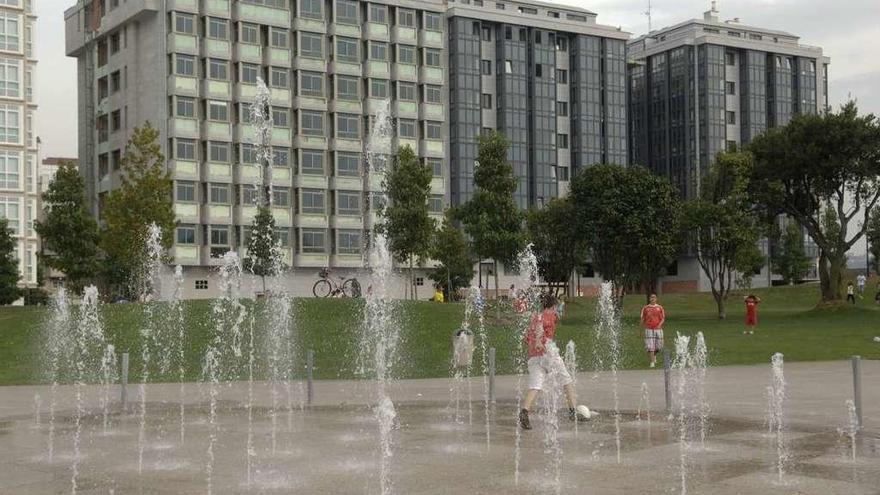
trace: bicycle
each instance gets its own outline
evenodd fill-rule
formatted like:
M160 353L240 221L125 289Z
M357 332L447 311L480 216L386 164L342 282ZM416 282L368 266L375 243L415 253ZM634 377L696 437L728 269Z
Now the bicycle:
M356 278L345 279L344 277L338 277L339 282L334 281L330 276L330 269L324 268L317 274L320 278L313 286L312 292L315 297L348 297L357 298L361 296L361 286Z

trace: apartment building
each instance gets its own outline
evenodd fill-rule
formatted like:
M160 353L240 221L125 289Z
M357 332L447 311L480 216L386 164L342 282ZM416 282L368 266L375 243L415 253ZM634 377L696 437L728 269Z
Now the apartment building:
M381 185L377 177L365 173L364 150L374 112L388 99L396 126L395 146L410 145L434 172L430 208L439 220L447 202L447 67L445 5L441 1L269 0L232 1L228 0L82 0L65 12L67 54L78 59L79 97L79 162L89 185L89 197L99 219L105 195L119 184L120 159L134 127L148 121L160 130L167 167L174 179L174 206L180 225L175 232L174 261L185 267L187 297L210 297L216 294L210 267L219 263L217 256L231 249L242 251L247 243L261 171L254 155L254 131L248 116L260 77L267 83L271 94L273 211L288 263L294 268L291 290L300 295L309 293L321 267L330 267L336 275L350 276L363 266L362 253L375 219L367 207Z
M795 114L818 113L828 105L828 66L830 61L819 47L802 44L798 36L785 32L742 24L739 19L721 20L714 7L700 19L692 19L639 37L629 42L629 102L630 163L643 165L668 178L679 190L684 198L695 198L699 193L701 180L707 173L718 152L743 146L766 129L787 124ZM708 286L692 253L686 253L663 280L665 290L706 290ZM774 278L767 266L752 278L755 285L768 285ZM807 253L817 257L816 245L805 235ZM760 242L763 253L768 255L773 248L766 239Z
M19 262L20 286L34 288L37 281L37 256L39 242L32 224L38 211L37 167L38 163L38 140L34 134L36 103L33 86L36 61L33 43L37 18L32 0L8 0L0 4L0 217L6 218L16 242L15 255Z
M502 132L510 142L508 157L519 182L515 196L520 208L538 206L567 193L570 178L579 168L598 163L627 164L626 43L630 35L619 28L597 24L597 14L584 9L531 1L449 0L447 13L449 21L450 196L453 206L466 202L474 194L473 174L478 135L492 128Z

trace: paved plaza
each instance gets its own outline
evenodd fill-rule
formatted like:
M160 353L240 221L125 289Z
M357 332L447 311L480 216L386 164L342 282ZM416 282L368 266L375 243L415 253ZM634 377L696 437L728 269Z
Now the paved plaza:
M783 484L777 482L775 439L767 434L765 386L769 383L769 365L710 368L706 386L711 410L710 428L705 444L695 441L682 451L665 412L662 370L620 372L619 377L621 462L617 462L611 373L580 373L577 383L582 402L601 412L600 419L578 426L560 418L558 465L545 447L544 417L534 413L533 430L522 433L519 477L514 476L516 432L514 420L516 376L497 377L497 402L490 412L487 444L481 378L472 379L470 408L467 383L462 384L457 414L449 379L409 380L394 383L391 394L397 405L399 426L393 433L394 453L390 471L395 494L509 493L563 493L632 494L681 493L681 469L683 452L687 493L742 494L876 494L880 485L880 388L880 361L862 362L864 432L857 438L855 461L850 440L839 431L848 423L845 401L853 396L851 364L844 362L787 363L790 462ZM247 383L234 383L221 389L212 493L379 494L379 453L376 424L370 407L374 387L367 381L316 381L313 405L300 407L304 392L295 385L292 412L282 411L275 420L276 442L272 450L271 394L264 383L254 384L253 466L248 484L246 456L248 422L243 400L247 397ZM84 397L89 414L83 422L76 493L206 494L206 463L209 430L205 386L186 384L185 437L181 442L177 383L147 386L148 410L142 473L138 474L138 386L129 385L130 409L123 413L116 402L106 431L98 401L100 389L87 386ZM44 386L0 387L0 494L70 494L73 462L73 387L58 387L53 459L48 460L50 388ZM643 383L648 386L652 419L635 415L643 400Z

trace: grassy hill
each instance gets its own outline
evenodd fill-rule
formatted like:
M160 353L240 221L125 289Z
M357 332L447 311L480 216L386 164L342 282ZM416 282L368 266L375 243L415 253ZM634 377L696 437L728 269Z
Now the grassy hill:
M701 330L706 337L712 365L766 363L773 352L783 352L789 361L836 360L858 354L867 359L880 359L880 344L872 342L873 336L880 336L880 308L867 296L855 306L815 309L819 288L813 285L755 290L763 300L759 310L759 326L756 335L742 335L744 312L741 293L731 294L727 320L719 321L715 316L715 304L710 294L673 294L660 297L667 312L666 337L669 348L676 332L692 335ZM326 379L355 377L362 300L298 299L295 304L298 367L301 371L306 348L316 352L316 377ZM398 322L402 336L395 373L404 378L448 376L451 353L451 334L460 326L463 310L462 304L439 304L427 302L400 302ZM42 322L47 314L46 308L24 307L2 307L0 311L0 385L39 383L46 381L40 347ZM131 381L136 381L141 369L138 331L143 318L143 306L136 304L103 305L105 331L118 352L131 352ZM592 299L569 301L556 339L561 348L571 338L577 345L580 369L591 369L595 365L592 334L596 302ZM186 301L187 318L186 370L190 380L200 379L202 360L211 326L210 301ZM496 347L499 373L514 373L513 358L519 344L508 309L488 307L486 311L490 345ZM639 368L647 365L642 346L642 332L638 325L638 316L644 296L628 296L624 303L624 317L621 332L622 368ZM264 327L259 313L255 320L255 334L261 343ZM176 380L175 376L160 376L154 369L155 380Z

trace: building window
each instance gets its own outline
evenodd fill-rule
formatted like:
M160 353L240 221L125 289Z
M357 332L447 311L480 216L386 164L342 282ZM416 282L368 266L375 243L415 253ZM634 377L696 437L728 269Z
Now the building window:
M513 72L513 68L512 61L510 60L505 60L505 73L510 74Z
M361 215L361 193L356 191L336 191L337 203L337 209L336 213L340 215Z
M374 41L369 41L370 49L370 59L380 61L388 61L388 47L387 43Z
M324 136L324 115L322 112L306 111L301 111L301 117L300 128L301 134L311 136Z
M299 53L300 56L312 58L323 58L323 35L304 32L300 32Z
M191 14L187 14L176 12L174 14L175 19L174 28L175 32L183 34L188 34L192 35L195 34L195 16Z
M360 156L356 153L350 153L340 152L336 154L336 175L341 176L356 177L360 175L359 165L360 163Z
M208 160L212 162L224 163L228 163L230 158L230 147L229 143L211 141L208 144Z
M399 26L405 27L416 28L415 11L407 9L397 8L397 22Z
M0 59L0 96L18 98L20 94L20 81L21 61L10 59Z
M726 120L727 124L731 124L735 125L736 123L736 113L732 111L727 111L726 114Z
M210 100L207 102L208 112L208 120L214 121L227 122L229 121L229 103L224 101L216 101Z
M558 69L556 71L556 82L559 84L568 84L568 70Z
M557 101L556 104L556 112L558 116L568 116L568 102Z
M11 230L14 237L20 235L20 203L18 198L0 196L0 218L4 218L7 219L7 228Z
M273 201L273 205L282 207L286 207L290 206L290 191L288 188L278 187L273 187L272 190Z
M212 226L210 230L210 238L212 246L229 246L229 228L225 226L219 227L214 227Z
M416 126L414 120L406 119L398 119L398 137L403 138L416 138Z
M178 181L176 185L176 201L181 202L195 202L195 183L186 181Z
M360 23L358 14L359 10L358 2L351 0L336 0L335 19L337 23L355 25Z
M437 31L442 31L442 20L440 14L426 12L424 15L424 26L426 30Z
M176 96L176 104L175 106L176 110L175 114L177 117L188 118L195 118L195 99L190 97Z
M192 161L196 160L196 145L194 140L188 139L176 138L175 154L175 158L179 160L187 160Z
M431 195L428 200L428 209L430 213L443 213L443 195Z
M403 101L416 101L416 89L414 83L398 82L397 85L397 99Z
M489 26L484 25L481 29L481 40L484 41L492 41L492 28Z
M288 73L287 69L282 68L272 67L270 70L270 79L269 83L270 87L279 88L283 88L285 89L289 87L288 77Z
M8 151L0 151L0 189L18 189L20 186L20 156L18 152Z
M359 62L358 41L354 39L341 37L336 37L336 56L338 60L352 62Z
M323 152L315 151L309 151L303 150L301 153L301 157L299 171L300 174L313 175L324 175L324 156Z
M253 44L260 44L259 27L258 25L245 23L240 23L240 37L239 41L242 43Z
M322 73L312 72L300 72L300 85L299 92L301 96L320 97L324 97L324 81Z
M208 67L208 79L227 81L229 78L229 62L224 60L214 59L208 59L207 63Z
M240 188L238 200L239 200L238 204L243 205L255 205L257 202L257 191L256 186L250 184L240 185Z
M427 166L431 168L433 177L443 177L443 164L442 159L438 158L425 158L425 162Z
M196 75L195 70L195 57L189 55L175 54L175 75L194 77Z
M272 108L272 119L274 127L285 128L289 128L289 113L288 109L284 108Z
M490 60L481 60L481 74L484 75L491 75L492 73L492 61Z
M418 287L424 286L424 278L422 277L415 277L414 284L416 286L420 286Z
M273 161L273 166L278 167L289 167L290 163L290 149L282 147L273 147L272 151Z
M568 149L569 145L569 136L566 134L557 134L557 148L562 149Z
M731 95L735 95L736 93L736 82L727 81L725 82L726 94Z
M195 280L195 289L198 290L207 290L208 288L208 280Z
M726 65L731 66L735 66L736 64L736 53L734 52L725 52L725 55Z
M301 189L301 212L308 214L325 214L325 191L318 189Z
M269 46L276 48L287 49L289 45L289 35L286 30L274 27L270 28Z
M426 103L442 103L443 93L441 86L431 85L426 85L425 88L425 95L424 95Z
M275 229L278 236L278 241L281 247L290 247L290 228L280 227Z
M398 55L397 62L403 64L416 64L415 55L415 47L407 45L398 45Z
M224 40L228 39L228 21L224 19L209 17L208 22L208 38Z
M387 24L387 20L388 14L387 6L380 4L372 4L372 2L369 6L369 21L375 23Z
M492 109L492 96L491 94L487 94L483 93L485 94L481 94L481 107L484 109Z
M388 80L370 79L370 97L383 99L388 97Z
M229 184L211 184L209 192L209 202L213 204L230 204L229 188Z
M424 65L431 67L441 67L441 55L440 50L436 49L426 48L424 51Z
M336 97L341 100L356 101L360 100L359 92L360 82L358 78L346 76L336 76L336 89L337 93Z
M442 138L442 126L440 122L432 121L425 121L425 139L438 140Z
M737 147L737 142L735 141L729 140L727 141L726 142L726 150L730 152L736 151Z
M337 114L336 124L337 126L336 133L338 138L351 139L359 139L360 135L359 129L360 117L352 114Z
M181 226L176 229L176 243L186 245L192 245L196 244L196 232L195 227L191 226Z
M337 230L337 243L336 250L337 254L360 254L362 250L362 245L361 241L362 235L361 231L357 230Z
M240 63L240 82L247 84L256 84L260 71L260 66L255 64L245 63Z
M253 144L244 143L240 145L240 164L253 164L257 163L256 154Z
M326 233L324 230L310 229L302 229L301 234L301 253L326 253Z

